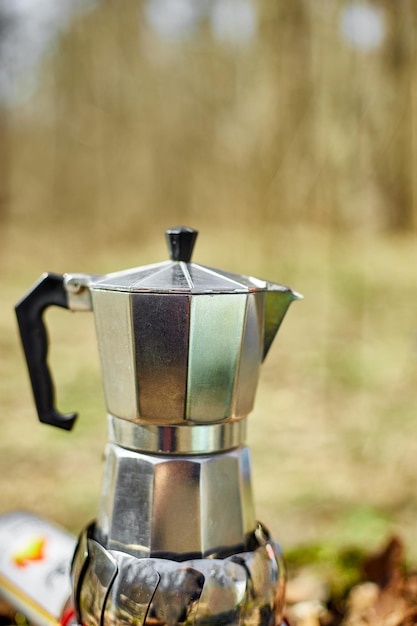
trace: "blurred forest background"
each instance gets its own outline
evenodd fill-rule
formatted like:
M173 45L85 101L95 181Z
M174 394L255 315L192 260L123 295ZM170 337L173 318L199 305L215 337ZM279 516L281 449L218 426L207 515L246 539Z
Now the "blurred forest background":
M163 229L182 223L201 230L194 257L198 262L287 284L306 296L291 308L263 369L248 439L253 452L253 488L258 515L287 549L296 545L375 545L393 531L402 534L413 557L417 556L417 3L405 0L107 0L0 0L0 272L2 291L0 318L0 512L22 507L50 517L75 532L95 516L100 487L102 451L106 440L106 424L92 316L52 310L47 315L60 409L80 411L79 422L71 435L37 424L12 308L43 271L102 273L166 259Z

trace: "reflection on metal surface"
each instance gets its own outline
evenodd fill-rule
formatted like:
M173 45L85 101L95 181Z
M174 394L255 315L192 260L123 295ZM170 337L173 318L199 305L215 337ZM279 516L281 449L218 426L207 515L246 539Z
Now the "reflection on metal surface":
M184 414L184 399L187 393L188 341L188 331L190 316L190 300L188 296L177 294L173 295L148 294L133 296L131 300L135 349L135 366L137 374L138 412L141 418L168 424L174 424L182 421Z
M239 550L245 544L246 538L255 525L255 520L250 478L250 452L246 446L222 454L179 456L158 456L129 451L110 443L106 450L106 458L101 501L97 527L103 545L111 549L123 550L136 556L153 556L161 554L193 554L203 557L225 548Z
M232 412L232 396L235 385L235 380L238 369L242 337L242 332L245 326L247 294L222 294L219 298L212 295L198 295L192 299L191 309L190 345L188 366L186 415L188 420L198 423L214 422L230 417Z
M64 283L68 299L68 308L73 311L92 311L92 304L91 293L89 289L90 280L91 280L89 276L84 274L66 274L64 277Z
M79 608L80 592L80 582L82 578L84 578L85 573L88 563L88 545L87 543L88 539L92 537L93 528L90 526L81 534L75 551L72 563L71 572L72 591L74 599L75 606ZM81 616L78 612L77 617L78 624L81 624Z
M249 536L246 549L235 555L223 558L193 559L179 562L160 558L136 558L118 551L99 549L97 543L89 539L87 556L82 549L77 551L73 566L85 574L79 583L81 591L76 610L82 614L84 624L88 626L128 624L133 622L142 625L176 626L182 624L199 626L234 625L246 623L255 626L274 626L281 620L283 604L284 573L280 551L262 526L258 525L254 532Z
M87 563L85 570L81 565L81 571L84 572L80 583L79 604L77 611L81 618L81 624L95 623L89 621L91 616L101 616L105 604L118 570L118 565L113 555L107 551L97 542L92 539L87 539L88 554ZM85 592L90 590L90 594Z
M262 358L262 338L264 331L264 318L263 313L265 298L265 294L261 292L256 292L248 295L246 306L246 318L241 340L240 357L240 362L234 388L234 396L233 401L234 405L232 411L234 415L246 415L252 410L257 386L257 377L253 374L257 371Z
M104 617L105 623L131 626L133 615L136 624L143 624L156 590L160 582L160 575L150 562L143 563L139 560L118 552L116 558L120 574L115 579L104 608Z
M195 620L198 604L205 581L201 571L192 567L192 562L185 562L181 564L172 561L160 559L152 559L153 566L160 576L160 583L157 588L152 602L149 608L149 622L156 619L158 623L173 626L180 623L193 624Z
M122 418L131 418L137 415L136 382L134 363L134 344L132 338L132 324L129 293L92 290L93 306L102 372L103 384L106 401L109 412L116 414Z
M235 448L245 443L246 437L247 422L246 418L229 420L220 423L192 425L186 424L173 426L155 425L144 423L136 423L109 415L108 420L110 441L126 449L161 454L207 454L225 451Z
M295 300L302 298L301 294L293 291L283 286L272 283L269 283L265 292L265 319L264 336L263 359L265 358L287 311L290 304Z

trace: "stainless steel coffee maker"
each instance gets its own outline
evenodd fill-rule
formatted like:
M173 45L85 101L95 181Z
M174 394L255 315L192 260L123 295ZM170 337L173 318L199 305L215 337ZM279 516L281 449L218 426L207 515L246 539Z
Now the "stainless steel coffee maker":
M182 226L166 231L171 260L105 275L46 274L15 307L40 421L70 430L77 414L62 415L55 406L53 381L47 362L48 343L42 313L50 305L94 313L107 411L109 439L106 449L101 499L96 522L81 534L72 563L72 591L77 621L87 626L113 626L120 623L154 626L186 624L198 626L244 624L274 626L280 622L284 593L284 574L279 548L255 517L251 486L250 455L245 443L247 415L252 411L260 368L290 303L300 296L284 286L199 265L190 261L197 231Z

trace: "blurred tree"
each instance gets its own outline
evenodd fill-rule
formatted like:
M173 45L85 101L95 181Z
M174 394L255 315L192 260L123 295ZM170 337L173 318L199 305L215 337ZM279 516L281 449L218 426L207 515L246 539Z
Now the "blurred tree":
M228 220L255 225L262 222L273 228L304 222L345 229L416 229L416 177L415 172L417 133L414 121L416 106L416 5L411 2L324 0L318 5L309 0L286 2L257 0L206 0L197 6L186 0L174 5L162 0L128 0L120 7L120 0L89 3L90 11L59 24L55 42L50 44L37 80L37 90L27 102L17 104L13 112L14 124L8 128L13 146L12 182L13 214L41 218L48 213L82 229L129 236L133 220L161 219L173 214L180 220ZM368 21L368 32L357 16L360 8ZM230 22L230 14L241 17Z
M7 110L5 106L0 101L0 225L5 222L9 213L10 203L10 154L11 144L10 140ZM9 21L0 6L0 42L9 26ZM7 58L1 58L1 48L0 47L0 64L7 65Z
M0 108L0 224L5 222L9 214L10 202L10 145L8 125L7 114L4 108Z
M417 132L416 128L417 100L417 46L416 42L417 8L415 4L406 0L402 0L394 5L389 2L386 8L389 21L389 36L384 49L384 54L388 75L388 87L393 93L392 126L391 139L386 148L386 152L380 160L383 170L380 180L381 186L388 199L387 223L389 227L398 230L414 230L417 226L416 178L416 152Z

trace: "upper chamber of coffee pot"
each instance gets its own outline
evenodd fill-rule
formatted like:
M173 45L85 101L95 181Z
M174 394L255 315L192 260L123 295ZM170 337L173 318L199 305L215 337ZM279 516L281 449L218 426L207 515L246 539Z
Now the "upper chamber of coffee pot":
M284 286L203 266L190 261L197 231L182 226L166 231L171 257L169 261L100 276L80 274L46 275L31 292L35 295L42 283L52 276L57 280L58 302L45 300L44 307L54 303L75 310L93 310L95 319L107 409L110 416L144 425L210 425L246 416L252 410L260 366L266 355L290 303L301 296ZM21 330L32 293L16 306ZM60 293L60 277L64 294Z

